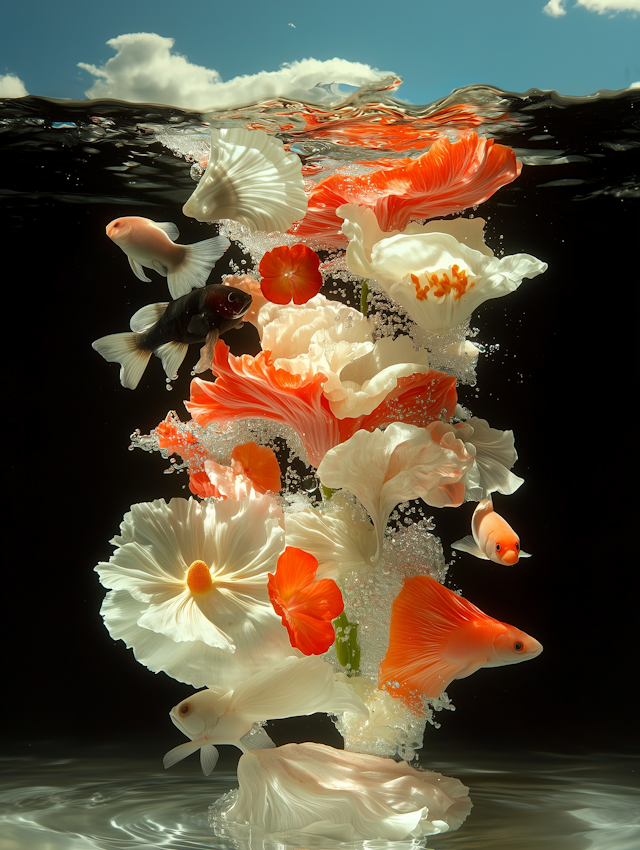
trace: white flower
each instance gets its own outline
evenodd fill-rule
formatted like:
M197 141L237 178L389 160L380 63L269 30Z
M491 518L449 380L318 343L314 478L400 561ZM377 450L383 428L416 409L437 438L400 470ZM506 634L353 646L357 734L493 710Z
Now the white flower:
M464 498L464 485L459 481L473 463L473 455L467 451L462 441L456 438L454 428L437 421L424 428L402 423L394 423L384 431L358 431L350 439L327 452L318 468L318 476L324 485L333 489L343 488L354 494L368 512L375 526L378 542L374 560L378 560L382 550L382 541L388 518L395 505L411 499L421 498L430 505L440 507L460 505Z
M510 472L518 457L515 447L513 431L509 430L503 431L490 427L486 420L475 417L471 418L454 426L458 436L468 448L472 446L475 451L474 463L462 479L466 489L465 498L469 501L481 501L496 491L506 495L514 493L525 480Z
M429 372L428 353L423 349L416 349L409 337L403 336L393 339L389 337L373 342L372 337L374 325L360 313L337 302L330 302L322 296L317 296L302 307L280 307L276 305L266 305L259 311L258 322L263 328L262 347L272 353L275 368L285 370L309 380L319 372L328 378L323 385L323 393L328 400L331 411L338 419L353 418L369 414L397 387L398 379L418 373L425 374Z
M435 221L425 225L408 225L402 233L381 231L372 211L355 205L342 205L337 212L346 219L341 230L351 239L346 257L349 270L364 277L376 279L392 299L401 305L419 326L430 332L443 332L462 323L484 301L503 296L517 289L524 278L532 278L545 271L548 266L527 253L496 258L483 241L483 219L442 221Z
M287 745L273 749L260 749L242 755L238 764L239 790L231 805L227 798L213 814L215 824L218 818L226 828L235 826L233 834L240 837L244 831L237 828L250 827L252 842L259 834L301 832L309 836L348 842L379 839L395 841L457 829L472 809L467 788L458 780L429 771L418 770L405 763L372 755L336 750L321 744L305 743Z
M277 560L284 548L284 533L272 512L272 499L251 493L247 499L218 502L172 499L169 504L161 500L133 505L112 542L117 547L110 560L95 567L104 586L111 589L101 610L111 637L123 639L139 661L155 672L162 670L174 678L199 687L206 685L230 689L253 674L293 654L287 634L270 603L267 588L267 573L275 571Z

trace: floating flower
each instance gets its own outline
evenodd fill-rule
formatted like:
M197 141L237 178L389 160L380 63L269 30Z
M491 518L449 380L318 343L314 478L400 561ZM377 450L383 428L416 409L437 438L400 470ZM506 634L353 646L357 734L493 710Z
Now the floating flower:
M327 331L333 345L343 340L351 343L372 342L376 325L359 311L319 294L303 305L297 306L267 303L260 311L258 318L258 327L263 349L270 351L274 359L285 358L293 358L307 353L316 333L320 331Z
M272 512L271 499L253 494L242 501L200 502L174 498L168 504L162 500L134 505L124 518L120 533L112 541L117 547L109 562L95 567L104 586L110 588L101 611L112 638L124 640L140 662L156 673L161 670L181 681L200 687L207 685L230 689L247 677L295 653L269 599L267 587L268 572L274 569L284 545L284 533Z
M224 423L239 419L266 418L292 427L302 438L309 463L317 467L328 450L346 440L359 429L372 430L397 421L406 421L419 426L425 425L443 416L451 417L456 405L455 378L433 371L398 378L396 386L371 413L353 418L338 419L331 411L322 390L327 378L321 371L310 377L303 377L275 367L271 352L263 351L255 357L248 356L234 357L223 342L218 342L213 353L212 372L218 377L214 383L195 378L191 385L191 399L185 405L196 422L204 427L214 421Z
M378 540L375 561L379 559L382 549L382 542L388 518L396 504L420 497L429 504L437 507L458 506L464 499L464 485L459 481L473 462L473 456L468 453L462 441L454 437L446 423L435 422L423 429L403 423L392 424L384 431L359 431L343 444L329 451L318 468L318 475L325 486L335 489L343 488L354 494L368 512L375 526Z
M328 247L343 247L346 238L341 232L341 221L336 211L342 204L354 204L368 207L373 211L382 231L402 230L410 220L440 217L455 213L483 202L504 185L513 181L522 169L512 149L495 143L493 139L482 138L472 131L463 133L457 141L452 143L444 137L437 140L425 154L405 165L356 176L335 174L319 182L310 192L306 216L288 230L299 238L314 240Z
M415 769L406 763L366 754L337 750L319 743L287 744L273 749L259 749L242 755L238 764L239 789L231 804L226 799L221 814L226 828L235 825L250 827L252 836L261 833L294 833L347 842L381 839L395 841L457 829L472 809L467 788L458 780L433 772ZM214 824L218 813L213 811Z
M401 305L419 326L431 332L442 332L463 322L484 301L506 295L518 288L524 278L532 278L545 271L548 266L529 254L518 254L496 259L484 243L483 234L484 221L476 218L470 222L460 219L448 222L431 222L425 226L411 225L402 233L383 233L370 209L350 205L339 208L346 219L342 229L350 240L347 256L348 267L352 272L376 279L392 299Z
M262 277L260 284L261 292L269 301L279 304L289 304L292 300L295 305L302 305L318 294L322 286L323 280L319 268L320 261L318 255L304 244L296 244L292 246L280 246L264 254L259 266L259 272Z
M286 153L280 141L261 130L238 129L211 129L211 155L208 165L195 190L183 208L184 214L202 222L224 219L233 219L253 229L262 231L285 230L294 222L304 216L307 205L299 157Z
M525 480L510 472L518 457L515 448L513 430L502 431L491 427L486 420L471 416L468 420L455 424L456 436L474 448L474 463L462 479L465 485L465 497L467 501L481 501L497 491L505 495L512 495Z
M318 565L317 559L308 553L295 547L287 546L278 560L275 575L269 574L268 585L269 595L275 611L280 617L289 634L291 645L307 655L319 655L328 650L335 640L335 634L331 621L340 615L344 609L341 592L332 578L314 581Z

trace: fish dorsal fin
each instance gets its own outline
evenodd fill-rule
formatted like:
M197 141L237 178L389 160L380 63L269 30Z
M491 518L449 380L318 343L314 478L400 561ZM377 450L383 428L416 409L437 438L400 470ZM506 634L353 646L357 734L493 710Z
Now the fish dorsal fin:
M168 751L163 758L163 762L165 769L168 769L200 748L200 744L193 741L188 741Z
M179 229L174 223L170 222L154 222L155 226L162 230L173 242L179 237Z
M172 379L176 376L177 372L185 357L188 349L188 345L183 343L174 342L170 342L158 347L154 353L161 359L164 370L168 378Z
M446 660L446 646L455 631L478 619L491 619L471 603L446 588L429 576L421 575L406 579L402 590L393 603L391 619L389 648L379 670L379 687L403 699L413 710L419 710L421 696L435 698L463 671L465 676L472 672L467 659L456 662Z
M151 282L151 279L147 277L143 269L142 265L130 257L128 257L130 266L137 278L145 282Z
M239 743L243 752L247 752L252 750L261 749L275 748L275 744L263 728L258 723L254 723L251 730L239 739Z
M133 332L138 333L142 333L155 325L164 314L170 302L162 302L147 305L139 309L132 317L130 321L130 327Z
M466 552L473 555L478 558L482 559L489 560L476 543L471 535L468 535L463 538L451 544L451 548Z
M210 329L210 324L203 314L199 313L192 316L188 324L187 329L188 333L205 339Z
M219 757L219 752L215 746L208 744L201 746L200 753L200 759L202 770L205 776L208 776L212 772L216 765Z

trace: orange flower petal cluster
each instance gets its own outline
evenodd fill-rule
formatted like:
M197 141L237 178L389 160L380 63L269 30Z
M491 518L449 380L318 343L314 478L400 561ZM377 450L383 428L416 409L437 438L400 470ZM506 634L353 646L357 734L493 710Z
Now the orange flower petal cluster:
M214 347L212 369L218 380L210 382L197 378L191 383L191 398L185 405L196 422L205 428L212 420L224 423L244 418L266 418L291 426L301 437L310 463L317 467L328 450L345 441L360 429L370 431L396 421L422 426L443 418L450 419L457 403L456 379L434 370L399 378L396 387L372 413L355 418L337 419L331 411L322 390L326 378L321 372L306 380L285 370L275 369L270 351L264 351L253 357L246 355L234 357L224 342L220 341Z
M191 492L204 498L218 495L217 489L210 481L204 469L204 461L208 459L208 453L201 447L197 438L191 432L179 429L180 421L172 410L166 417L154 430L160 448L166 450L171 454L178 454L188 467L189 477L189 488Z
M275 304L289 304L292 300L295 305L305 304L320 291L323 281L319 268L320 261L318 255L304 244L296 244L292 246L280 246L264 254L259 266L259 272L262 277L260 287L264 297Z
M473 131L463 133L455 143L440 137L425 154L407 164L357 176L335 174L319 182L310 192L307 213L301 221L294 224L288 232L301 238L312 239L332 248L346 244L346 238L341 232L342 221L335 211L343 202L372 208L382 231L402 230L410 220L443 217L483 202L504 185L513 181L522 169L512 149L495 143L492 139L481 138Z
M262 494L269 492L278 492L281 488L281 477L280 468L274 452L268 447L258 445L251 441L235 447L231 455L232 461L239 463L244 473L251 481L256 491Z
M268 577L268 591L274 610L282 619L283 625L287 628L292 646L298 649L305 655L319 655L328 650L335 640L335 634L331 621L340 615L344 609L342 595L336 583L331 579L314 580L318 567L318 561L314 556L298 548L287 546L278 560L275 575L270 573Z

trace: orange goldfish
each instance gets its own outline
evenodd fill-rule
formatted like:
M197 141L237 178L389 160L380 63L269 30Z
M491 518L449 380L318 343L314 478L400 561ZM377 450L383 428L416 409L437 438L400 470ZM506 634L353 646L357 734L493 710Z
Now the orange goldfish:
M174 244L179 234L177 226L170 222L154 222L143 217L130 216L116 219L106 226L106 235L115 242L128 257L133 272L141 280L150 282L142 267L151 268L167 279L170 294L173 299L188 294L192 289L204 286L215 263L229 246L231 242L225 237L214 237L189 246Z
M483 667L497 667L532 659L541 653L543 648L536 639L512 626L494 619L429 576L420 575L405 580L403 588L392 606L389 647L379 670L379 687L400 698L413 710L420 711L423 697L437 698L454 679L465 678Z
M491 496L478 503L472 518L472 536L468 535L452 544L452 548L467 552L481 559L487 559L503 565L515 565L521 557L532 557L527 553L521 550L519 537L507 522L494 510Z

